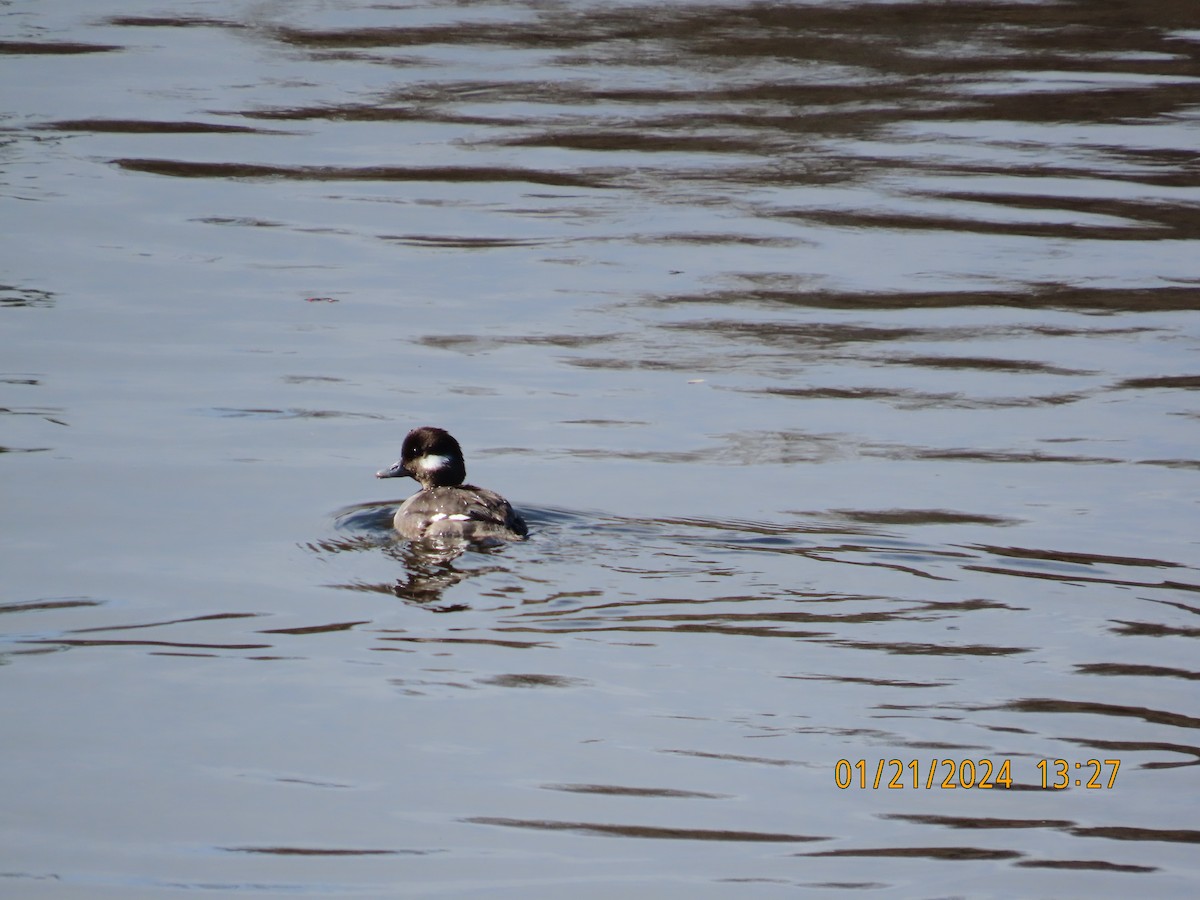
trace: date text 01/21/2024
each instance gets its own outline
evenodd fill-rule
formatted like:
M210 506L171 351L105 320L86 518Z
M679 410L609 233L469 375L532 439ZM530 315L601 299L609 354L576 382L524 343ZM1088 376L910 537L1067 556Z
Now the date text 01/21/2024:
M837 788L884 789L977 789L1012 788L1013 782L1011 760L1005 759L997 762L989 759L970 760L940 759L921 760L881 759L875 761L839 759L833 769ZM1094 789L1110 789L1114 787L1121 761L1117 759L1091 759L1075 762L1062 759L1043 759L1036 763L1042 789L1062 789L1072 786ZM1106 769L1110 772L1106 778L1102 777Z

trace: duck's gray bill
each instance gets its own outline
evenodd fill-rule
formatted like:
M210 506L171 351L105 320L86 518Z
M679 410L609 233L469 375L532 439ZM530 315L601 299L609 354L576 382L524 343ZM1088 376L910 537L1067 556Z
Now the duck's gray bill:
M404 469L401 461L398 461L390 467L376 473L376 478L405 477L411 477L410 473Z

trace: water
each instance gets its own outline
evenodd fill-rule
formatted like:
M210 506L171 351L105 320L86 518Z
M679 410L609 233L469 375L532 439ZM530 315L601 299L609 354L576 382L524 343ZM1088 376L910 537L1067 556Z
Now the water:
M297 896L825 896L866 892L915 897L1195 896L1197 737L1197 353L1200 348L1200 10L1180 3L525 4L159 3L0 4L2 250L0 304L4 532L0 688L7 725L0 774L0 891L20 897ZM495 551L434 558L392 541L386 522L406 487L373 479L413 424L441 424L464 443L472 480L505 493L532 525L532 540Z

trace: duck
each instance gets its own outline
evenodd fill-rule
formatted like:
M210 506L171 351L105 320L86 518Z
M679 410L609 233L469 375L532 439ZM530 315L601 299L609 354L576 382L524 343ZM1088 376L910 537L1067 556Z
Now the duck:
M443 428L422 425L411 430L404 440L400 459L388 468L375 473L377 478L409 477L417 481L421 489L403 502L394 515L393 526L403 539L416 542L492 544L524 540L529 533L526 523L505 498L493 491L465 483L466 467L460 443Z

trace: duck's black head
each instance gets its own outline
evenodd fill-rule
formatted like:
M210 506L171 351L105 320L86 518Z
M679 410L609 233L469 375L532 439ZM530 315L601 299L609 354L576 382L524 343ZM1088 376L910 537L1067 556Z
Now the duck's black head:
M393 466L377 473L377 478L400 477L412 477L425 489L440 486L462 485L466 477L466 469L461 448L456 439L443 429L424 425L410 431L403 443L401 458Z

